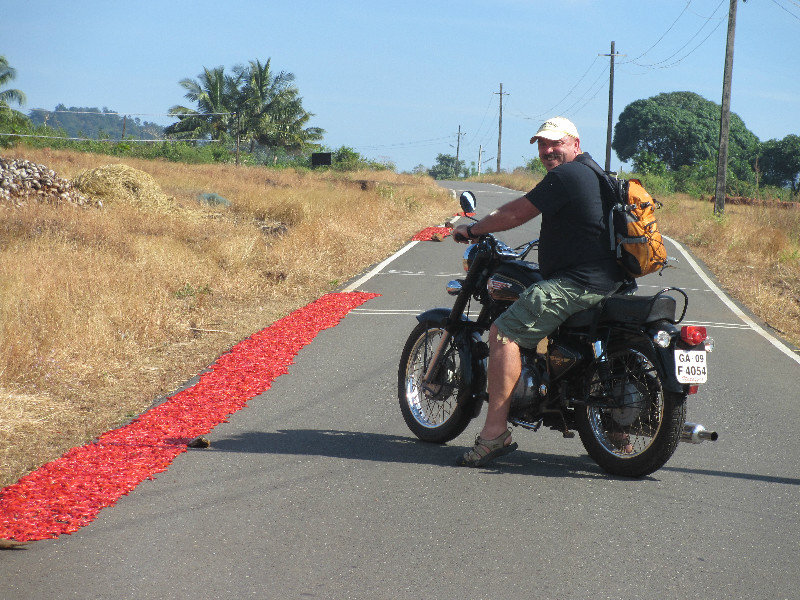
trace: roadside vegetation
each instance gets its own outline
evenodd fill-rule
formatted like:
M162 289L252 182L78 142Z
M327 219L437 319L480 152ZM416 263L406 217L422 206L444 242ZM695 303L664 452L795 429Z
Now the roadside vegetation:
M443 221L459 210L452 198L429 178L382 171L315 171L227 165L193 165L107 156L72 151L20 147L2 153L4 158L24 159L44 165L77 184L83 195L103 200L103 208L30 200L18 206L0 201L0 487L49 460L142 412L156 399L176 389L237 342L343 283L400 247L420 229ZM116 165L112 179L98 178L105 165Z

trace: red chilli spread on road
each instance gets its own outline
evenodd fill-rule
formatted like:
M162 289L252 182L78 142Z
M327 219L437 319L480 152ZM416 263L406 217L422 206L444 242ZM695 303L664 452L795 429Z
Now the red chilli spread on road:
M433 240L435 236L438 236L437 241L441 241L441 239L451 234L453 228L447 227L428 227L416 234L412 239L414 241L429 241Z
M322 330L336 325L353 309L380 294L352 292L328 294L239 343L214 363L194 386L177 393L124 427L107 432L94 442L73 449L0 491L0 539L13 539L21 542L58 537L62 534L71 533L93 521L101 509L112 505L146 479L153 479L153 474L165 471L177 455L187 450L187 444L193 439L210 431L230 415L246 406L247 401L269 389L274 379L287 372L297 353Z

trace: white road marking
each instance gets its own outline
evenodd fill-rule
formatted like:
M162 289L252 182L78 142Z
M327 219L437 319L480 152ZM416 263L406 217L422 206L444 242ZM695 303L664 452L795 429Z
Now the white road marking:
M776 348L791 359L800 364L800 356L794 352L782 342L770 334L750 318L729 299L713 282L702 270L696 262L686 250L677 242L668 237L663 236L668 240L675 245L695 271L711 290L727 307L751 329L763 337Z
M351 292L356 290L367 281L380 272L389 264L408 251L418 243L417 241L412 241L389 257L380 263L362 277L343 290L343 292Z

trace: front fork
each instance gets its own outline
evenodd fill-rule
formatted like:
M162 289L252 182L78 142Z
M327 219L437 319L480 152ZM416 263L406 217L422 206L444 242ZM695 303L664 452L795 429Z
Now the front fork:
M441 368L442 358L448 345L453 337L451 332L444 328L444 333L441 338L439 343L429 363L427 370L423 375L421 383L424 391L434 395L437 390L432 387L432 383L437 377Z

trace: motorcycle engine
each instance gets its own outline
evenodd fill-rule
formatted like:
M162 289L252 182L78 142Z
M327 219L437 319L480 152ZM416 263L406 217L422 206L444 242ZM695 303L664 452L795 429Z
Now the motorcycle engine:
M534 363L535 359L531 356L524 353L521 356L522 363L521 374L511 395L511 409L516 411L528 408L534 405L539 400L539 395L538 391L541 378L539 372Z

